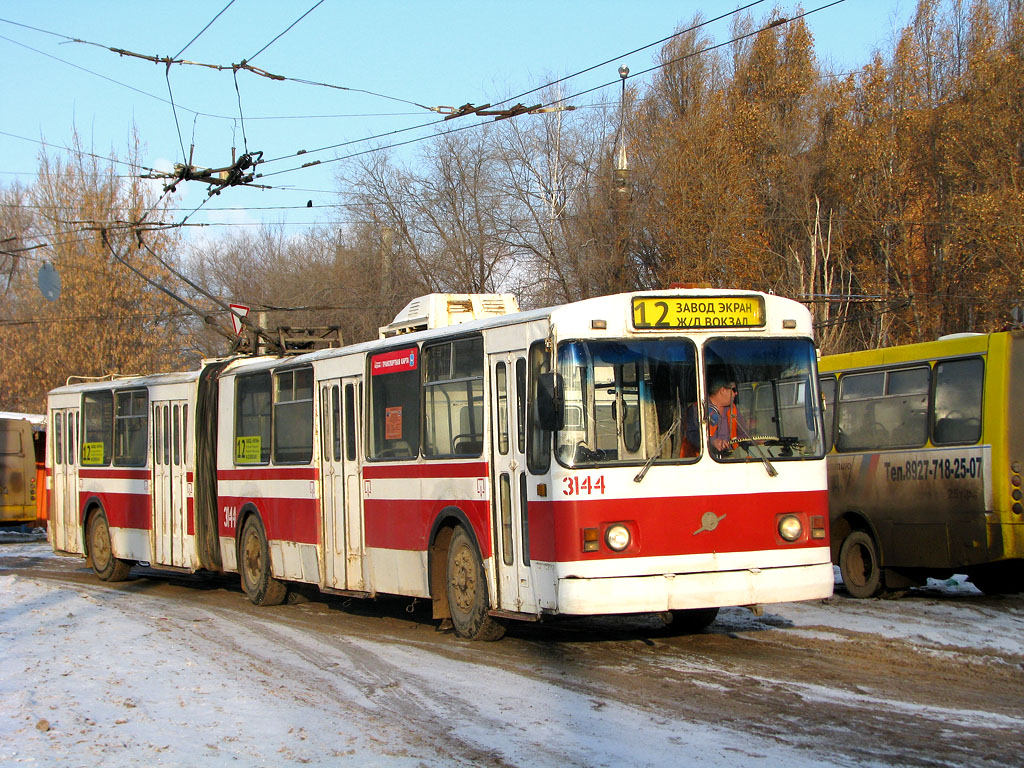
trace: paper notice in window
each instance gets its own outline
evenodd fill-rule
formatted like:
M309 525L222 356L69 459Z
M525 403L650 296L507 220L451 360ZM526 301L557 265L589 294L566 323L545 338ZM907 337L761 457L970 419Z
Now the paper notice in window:
M402 439L402 406L390 407L385 409L385 440L398 440Z

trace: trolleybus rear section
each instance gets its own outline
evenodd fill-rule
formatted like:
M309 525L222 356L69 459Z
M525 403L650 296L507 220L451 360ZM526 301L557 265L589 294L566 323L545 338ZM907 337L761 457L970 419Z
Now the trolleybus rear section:
M52 540L59 551L89 554L100 577L122 576L120 565L144 561L156 566L237 572L252 602L282 602L291 583L312 583L324 591L357 596L396 594L432 600L435 618L449 621L463 638L496 639L509 619L539 620L549 616L661 612L690 627L707 625L719 607L827 597L832 592L823 433L809 315L799 304L767 294L695 289L617 295L529 312L512 312L494 298L436 295L414 301L375 342L287 357L225 360L191 373L59 388L50 394L51 419L63 429L47 453L60 525ZM713 442L719 410L713 395L724 387L735 395L729 440Z
M820 361L821 385L826 401L826 432L830 441L829 474L833 561L840 566L847 590L856 597L875 596L885 590L923 583L927 577L966 573L974 584L989 594L1024 589L1024 515L1021 480L1024 463L1024 433L1019 403L1024 395L1024 332L970 334L919 344L826 357Z

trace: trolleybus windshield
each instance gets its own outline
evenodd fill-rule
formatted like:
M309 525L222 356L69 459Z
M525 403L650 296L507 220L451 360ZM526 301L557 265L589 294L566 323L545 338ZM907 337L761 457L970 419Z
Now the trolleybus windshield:
M815 370L815 353L812 343L805 339L713 339L704 346L705 377L710 389L720 382L735 387L736 395L734 401L738 414L732 450L713 456L720 461L780 460L822 457L824 453Z
M706 423L706 394L702 400L698 383L698 351L693 341L657 340L572 341L559 345L558 368L564 387L563 427L556 435L556 457L564 466L664 463L694 460L682 450L687 418L700 418ZM740 429L732 451L714 456L720 461L819 458L823 455L812 343L804 339L714 339L705 345L705 382L724 382L737 387Z

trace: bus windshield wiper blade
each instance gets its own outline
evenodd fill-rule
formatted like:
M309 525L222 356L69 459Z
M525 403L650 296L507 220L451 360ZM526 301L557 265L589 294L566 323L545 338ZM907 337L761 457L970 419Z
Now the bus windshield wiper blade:
M680 426L682 418L682 414L680 414L666 433L661 438L656 451L652 453L643 467L633 479L637 483L641 483L656 459L659 457L664 447L665 441L671 438Z

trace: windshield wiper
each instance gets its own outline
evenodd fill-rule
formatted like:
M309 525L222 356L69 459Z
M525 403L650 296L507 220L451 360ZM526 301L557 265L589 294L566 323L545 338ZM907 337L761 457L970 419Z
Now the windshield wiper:
M632 479L637 483L641 483L654 462L660 455L664 447L665 441L671 439L680 426L682 419L682 415L680 414L666 433L662 437L658 444L657 449L649 458L637 475Z
M733 443L742 447L747 451L748 455L754 456L755 454L750 449L754 447L759 448L755 457L760 459L764 466L768 475L772 477L778 476L778 471L770 461L768 456L762 447L770 441L785 445L779 440L788 440L791 438L770 438L749 437L735 439Z

